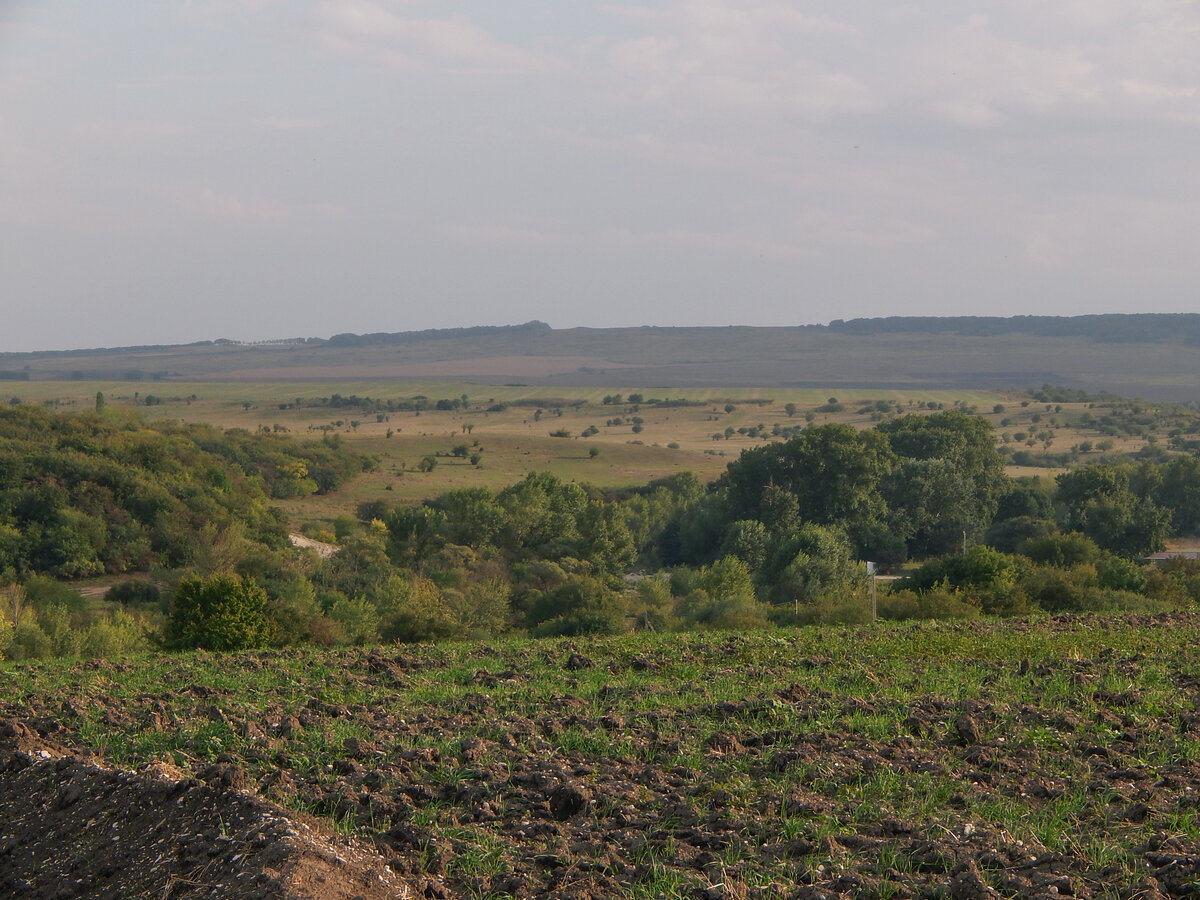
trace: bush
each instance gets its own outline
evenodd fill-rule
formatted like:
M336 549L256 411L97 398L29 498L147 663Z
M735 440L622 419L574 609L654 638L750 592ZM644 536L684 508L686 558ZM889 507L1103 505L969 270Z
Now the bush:
M734 596L726 599L712 602L697 611L691 620L692 624L705 628L746 630L767 627L770 623L771 607L748 596Z
M625 630L626 605L623 597L593 577L575 577L562 585L532 598L527 611L527 620L535 636L569 636L585 634L616 634Z
M253 581L230 575L216 575L207 579L189 578L180 582L173 597L172 608L164 636L166 646L170 649L202 649L214 651L230 651L261 648L269 644L273 626L266 614L268 599L266 592Z
M984 542L995 549L1005 553L1015 553L1024 541L1040 539L1053 535L1058 530L1052 520L1022 515L995 522L985 533Z
M329 617L339 625L345 638L349 642L359 646L378 643L380 636L379 632L380 618L376 607L363 597L337 599L329 612Z
M954 591L943 589L935 589L919 593L906 590L880 596L878 600L878 611L880 619L895 620L915 620L971 619L980 617L980 608L964 599L962 595Z
M1054 534L1026 539L1017 546L1017 553L1030 559L1037 564L1065 568L1094 563L1101 557L1101 550L1093 540L1081 534L1073 532L1064 534Z
M1047 612L1065 612L1095 609L1094 595L1101 590L1095 567L1091 565L1079 565L1071 568L1042 567L1034 570L1022 581L1022 589L1031 601Z
M131 580L114 585L106 591L104 597L105 601L122 604L126 606L134 604L150 604L157 605L161 599L161 593L157 585L150 582Z
M129 655L150 649L145 629L139 621L123 610L118 610L109 617L91 625L82 634L81 655L88 658L109 658Z
M454 617L442 592L432 580L417 576L410 581L396 576L387 580L388 589L378 602L382 623L380 627L382 639L410 643L443 640L459 636L463 627Z
M46 659L54 657L54 649L50 636L46 634L36 622L30 621L24 621L14 627L7 655L14 660Z
M13 626L5 610L0 609L0 661L6 658L10 650L13 636Z

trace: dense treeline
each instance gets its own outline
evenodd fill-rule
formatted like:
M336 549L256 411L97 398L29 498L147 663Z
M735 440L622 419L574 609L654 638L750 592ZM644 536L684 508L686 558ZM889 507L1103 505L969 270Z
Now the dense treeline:
M236 430L223 432L203 425L151 425L109 409L93 415L55 415L37 406L21 405L0 410L0 576L10 581L37 574L69 578L164 568L211 567L209 557L230 542L279 549L286 544L286 526L270 500L331 491L362 470L366 461L333 440L304 444L279 437Z
M886 570L913 559L930 561L877 597L880 615L937 617L1080 609L1155 609L1194 604L1200 596L1200 566L1183 560L1161 570L1140 563L1170 535L1200 532L1200 458L1188 452L1157 460L1109 460L1068 471L1051 482L1008 479L989 421L954 409L898 415L866 431L839 424L810 425L790 439L747 449L712 486L683 473L616 495L537 472L500 491L461 487L412 508L372 500L331 524L338 551L327 559L292 551L271 499L330 490L371 462L349 452L334 439L306 444L275 435L176 425L155 426L111 415L56 416L35 407L0 412L0 567L9 586L0 616L0 650L14 656L117 652L150 646L226 650L252 646L434 640L516 632L543 635L864 620L871 612L867 559ZM52 578L153 570L108 592L120 614L101 617Z

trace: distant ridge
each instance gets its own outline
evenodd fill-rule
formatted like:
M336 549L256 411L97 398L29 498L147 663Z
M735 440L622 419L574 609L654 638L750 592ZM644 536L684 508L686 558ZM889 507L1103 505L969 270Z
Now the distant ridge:
M750 333L827 332L848 335L928 334L985 337L1019 333L1050 337L1079 337L1102 343L1149 343L1168 341L1200 346L1200 313L1138 313L1134 314L1096 314L1076 316L1022 316L1002 317L960 316L938 317L898 316L832 320L828 325L810 324L791 326L652 326L555 328L543 321L533 320L520 324L445 328L395 332L341 333L328 337L294 337L245 342L224 338L179 344L162 344L0 353L0 359L34 358L59 355L170 351L188 348L266 346L355 347L494 337L516 337L539 338L570 333L683 335L701 333Z
M1013 333L1023 333L1055 337L1085 337L1102 343L1151 342L1182 339L1191 344L1200 343L1200 314L1148 314L1109 314L1068 317L1034 316L992 317L892 317L832 321L828 326L831 331L848 334L916 333L985 336Z
M545 322L368 334L241 343L225 339L183 345L0 354L0 381L12 384L31 381L294 382L441 380L487 384L520 383L569 387L813 387L906 390L1024 390L1049 384L1096 393L1102 391L1148 399L1200 401L1200 314L1144 314L1123 315L979 317L890 317L782 327L700 326L554 329Z
M482 326L389 333L376 333L360 335L351 333L339 334L328 339L327 344L337 347L379 344L418 343L422 341L491 336L499 334L520 334L530 336L542 335L553 331L550 325L540 321L534 320L520 325L498 326Z

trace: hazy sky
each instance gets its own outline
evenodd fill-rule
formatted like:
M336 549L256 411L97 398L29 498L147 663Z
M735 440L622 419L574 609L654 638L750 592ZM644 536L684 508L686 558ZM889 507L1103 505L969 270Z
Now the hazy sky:
M66 0L2 2L0 24L0 351L252 339L543 321L555 326L788 324L867 316L1200 311L1200 2L1196 0L864 0L593 2L582 0Z

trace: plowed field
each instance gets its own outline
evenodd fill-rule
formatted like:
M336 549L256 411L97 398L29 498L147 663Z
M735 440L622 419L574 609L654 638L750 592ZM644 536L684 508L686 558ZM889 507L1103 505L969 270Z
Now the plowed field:
M833 897L1182 897L1200 894L1200 667L1196 655L1200 614L1127 618L1072 617L979 624L807 630L790 633L645 636L610 640L155 657L122 662L24 665L0 673L0 894L36 897Z

